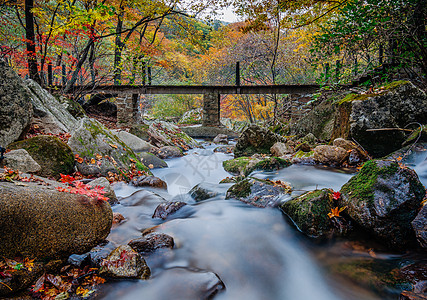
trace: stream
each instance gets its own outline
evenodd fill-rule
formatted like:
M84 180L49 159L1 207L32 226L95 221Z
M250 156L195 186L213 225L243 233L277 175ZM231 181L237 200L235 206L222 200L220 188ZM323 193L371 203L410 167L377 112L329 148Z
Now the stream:
M303 236L278 208L256 208L235 200L225 200L225 193L232 184L217 184L220 180L231 175L222 169L222 162L232 158L232 154L214 153L215 145L204 144L205 149L192 149L184 157L167 160L169 168L152 170L154 175L167 182L168 190L137 188L124 184L117 184L113 187L121 203L112 207L113 211L120 213L126 218L125 222L113 228L108 238L110 242L106 247L112 249L135 238L141 237L141 232L156 225L155 231L173 236L175 243L174 249L161 250L144 257L152 273L150 280L124 280L110 282L99 288L97 299L203 299L213 290L218 288L216 274L226 286L213 297L220 300L244 299L249 300L270 299L315 300L397 299L400 292L386 287L369 289L333 272L332 265L337 262L341 264L357 258L372 261L378 266L402 263L402 255L384 252L369 256L363 251L357 252L350 242L337 239L326 243L317 243ZM294 165L274 172L256 172L252 175L259 178L278 179L289 182L293 188L293 196L318 188L330 188L337 190L352 177L351 173L334 169L302 165ZM211 183L218 193L216 197L197 203L187 194L190 189L200 182ZM183 201L189 203L165 220L151 218L156 206L165 201ZM423 184L427 185L427 152L422 152L408 157L407 163L417 171Z

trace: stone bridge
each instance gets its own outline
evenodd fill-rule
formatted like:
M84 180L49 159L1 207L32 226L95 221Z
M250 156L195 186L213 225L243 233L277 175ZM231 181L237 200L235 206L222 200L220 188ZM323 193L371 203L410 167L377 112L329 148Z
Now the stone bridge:
M117 97L116 104L118 109L117 116L118 125L124 126L138 122L138 107L139 95L144 94L203 94L203 115L202 126L220 127L220 99L221 95L236 94L310 94L315 92L320 89L320 85L266 85L242 86L238 85L222 86L188 85L187 86L165 85L145 85L141 86L129 85L121 85L119 86L110 85L92 87L88 86L75 86L69 93L90 94L105 94Z

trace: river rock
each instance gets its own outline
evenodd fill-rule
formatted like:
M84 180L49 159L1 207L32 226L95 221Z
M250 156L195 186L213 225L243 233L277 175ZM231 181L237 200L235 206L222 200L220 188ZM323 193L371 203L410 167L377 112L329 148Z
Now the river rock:
M147 142L149 141L149 136L148 132L149 126L148 124L131 124L129 129L129 133L130 133Z
M228 144L228 139L227 135L223 134L218 134L213 140L214 143L221 144Z
M279 208L288 215L298 227L303 232L308 236L317 238L322 237L330 237L335 234L342 235L348 230L347 222L341 217L329 218L328 214L331 213L331 209L336 207L333 202L332 197L332 191L328 189L322 189L308 192L294 199L284 202Z
M216 147L213 151L216 153L223 153L227 154L229 153L233 153L234 149L234 146L220 146Z
M0 103L0 146L5 147L9 144L23 137L29 128L32 118L32 114L31 93L22 79L15 73L11 67L7 66L5 62L0 61Z
M277 142L286 142L285 138L278 135L265 128L260 127L256 125L250 125L241 135L238 139L235 147L234 152L235 157L250 156L256 153L270 154L270 148Z
M100 123L93 119L86 118L80 120L76 129L71 134L68 143L73 152L83 158L83 162L77 164L78 170L84 175L108 176L108 172L120 173L129 171L134 163L136 169L147 174L151 175L151 171L141 163L134 151L108 129Z
M280 157L294 152L293 149L292 149L285 144L287 143L277 142L270 148L270 151L273 156Z
M417 240L420 246L424 248L427 248L427 206L425 205L424 205L419 212L416 217L411 223L416 235Z
M168 164L163 160L155 155L151 153L145 152L140 152L142 153L137 153L142 163L147 167L151 169L156 168L164 168L168 167Z
M253 160L253 158L249 157L239 157L234 159L223 161L223 166L224 170L234 175L241 175L245 177L246 173L245 171L249 163L249 162ZM256 159L256 163L260 160Z
M151 187L158 188L167 189L167 185L166 182L157 177L153 176L147 176L143 175L143 176L134 177L131 182L134 186L141 187Z
M146 141L128 132L120 130L121 131L112 131L116 136L128 146L136 153L143 152L149 152L153 147L151 144Z
M339 166L348 158L349 154L344 148L326 145L319 145L321 146L317 146L314 150L314 160L318 163L333 166Z
M25 182L25 186L7 182L0 182L0 235L2 239L0 246L0 256L11 258L18 256L33 258L66 258L72 254L80 254L88 251L106 238L109 233L112 222L112 212L109 204L105 201L92 199L80 194L73 194L56 190L52 186L40 185L34 182ZM62 187L66 187L58 183Z
M351 178L341 189L341 199L339 203L340 207L347 206L346 212L355 222L391 247L402 249L415 240L411 225L412 220L416 217L419 208L425 194L425 189L419 180L417 174L412 170L408 168L402 168L395 162L383 160L373 160L366 162L358 174Z
M103 188L104 193L103 196L107 197L110 205L113 205L118 203L118 200L113 188L112 187L109 181L104 177L100 177L88 183L89 186L94 187L98 186Z
M217 185L212 184L204 182L202 182L193 187L189 192L190 196L197 202L209 199L214 197L218 195L218 193L216 190Z
M333 146L340 147L346 150L350 153L349 154L348 161L350 165L356 165L366 161L369 160L369 154L363 149L358 145L352 141L346 140L342 138L338 138L333 141Z
M117 278L129 278L148 279L151 273L149 268L146 263L143 257L141 256L134 250L128 245L121 245L112 252L102 263L102 267L100 274L104 274L110 277Z
M293 164L297 164L312 165L316 164L314 158L314 153L313 151L307 152L300 150L294 154L291 161Z
M170 123L161 121L162 122L154 122L149 126L148 133L150 137L150 143L155 146L159 148L165 146L176 146L183 150L187 150L193 148L198 147L198 143L192 138L185 133L175 125Z
M56 137L44 135L40 135L35 137L13 143L8 146L9 149L25 149L37 163L41 166L41 170L37 174L44 177L50 177L48 176L59 178L61 174L69 174L73 172L74 164L74 156L72 151L69 146Z
M152 150L153 155L154 154L161 159L166 159L171 158L184 156L180 148L173 146L165 146L155 150Z
M289 184L281 181L274 182L267 180L263 180L255 178L247 178L235 184L228 189L226 195L226 199L231 199L229 198L237 199L245 203L258 207L273 207L277 205L281 200L284 195L291 192L291 188Z
M2 167L6 166L13 170L18 170L25 173L36 173L41 171L41 167L29 154L25 149L18 149L10 151L6 154L3 161L0 161L0 166Z
M153 218L159 218L164 220L170 215L174 213L180 209L187 204L184 202L177 201L175 202L162 203L157 206L152 217Z
M132 240L127 244L139 253L146 254L153 252L157 249L162 248L168 248L172 249L174 246L174 241L172 237L166 234L162 233L154 232L147 234L142 237Z

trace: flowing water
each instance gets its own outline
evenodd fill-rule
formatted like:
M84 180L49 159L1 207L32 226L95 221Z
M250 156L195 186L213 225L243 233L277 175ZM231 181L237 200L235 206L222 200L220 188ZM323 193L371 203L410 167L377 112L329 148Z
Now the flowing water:
M213 152L214 144L202 149L191 150L185 157L168 160L169 168L153 170L154 175L166 181L169 190L143 189L121 184L115 185L115 190L120 199L121 204L114 206L113 211L122 213L127 221L114 228L108 238L110 249L141 236L142 231L157 225L155 231L171 235L175 241L175 248L157 251L145 258L152 272L151 280L129 280L113 282L105 285L100 292L98 299L203 299L216 285L217 279L211 272L215 273L224 283L225 288L216 295L214 299L290 299L294 300L374 299L397 299L398 291L383 294L364 289L327 271L328 262L355 257L354 251L348 251L346 242L339 241L325 245L319 245L303 237L278 208L255 208L235 200L225 200L225 192L232 184L217 184L220 180L230 175L222 169L222 161L232 159L231 155ZM337 190L351 178L352 174L337 170L300 165L294 165L276 172L257 172L253 175L260 178L280 179L291 183L295 195L311 190L327 187ZM194 186L202 181L215 185L218 196L196 204L187 193ZM189 203L165 221L151 218L156 206L165 201L184 201ZM420 175L423 184L427 185L427 164L425 152L408 159ZM398 255L376 253L375 260L393 261Z

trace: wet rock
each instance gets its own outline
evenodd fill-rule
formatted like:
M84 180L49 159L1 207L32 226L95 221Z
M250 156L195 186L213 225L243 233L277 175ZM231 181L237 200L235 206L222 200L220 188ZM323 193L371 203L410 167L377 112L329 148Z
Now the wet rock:
M411 222L413 230L415 231L415 234L418 242L421 247L426 248L427 248L427 207L425 204L412 222Z
M139 253L146 254L153 252L157 249L162 248L174 248L174 241L172 237L168 235L161 233L153 232L136 239L131 240L128 244L132 248Z
M277 205L286 193L290 193L291 189L290 185L284 182L278 181L273 182L268 180L262 180L254 178L247 178L235 184L228 189L226 195L226 199L234 198L239 200L245 203L258 207L273 207Z
M154 176L147 176L143 175L132 179L131 183L135 186L142 187L147 187L145 186L151 187L167 189L167 185L166 182L165 182L159 178Z
M311 146L315 145L318 141L318 140L315 135L310 132L311 133L309 133L299 140L302 143L306 143Z
M132 134L122 130L120 131L112 131L116 136L128 146L136 153L143 152L149 152L153 147L151 144Z
M66 263L77 267L82 267L85 265L90 264L90 262L89 253L85 253L80 255L76 254L71 254Z
M128 245L122 245L115 249L102 263L103 268L101 270L100 274L104 274L110 277L117 278L131 278L148 279L150 276L150 270L145 261L139 254Z
M112 220L112 212L108 202L88 198L83 195L60 192L51 186L45 186L32 182L27 182L22 186L7 182L0 182L0 235L2 239L0 246L0 256L12 258L16 256L44 258L67 258L72 254L80 254L88 251L106 238L110 231Z
M420 182L416 173L412 170L408 168L401 168L396 162L381 160L373 160L365 163L360 172L349 180L342 188L340 192L342 196L339 202L339 206L347 206L346 213L357 223L363 228L391 247L401 249L405 247L415 240L411 225L412 220L416 217L417 212L425 193L425 189Z
M108 241L103 241L102 243L92 248L88 254L88 257L90 261L91 266L95 267L100 268L102 263L112 252L117 246L112 243Z
M422 125L413 131L408 137L402 145L403 146L411 145L412 144L417 142L418 143L426 143L427 141L427 125Z
M260 158L252 157L241 157L234 159L223 162L223 166L226 171L234 175L238 175L245 176L249 175L252 171L259 170L269 171L278 170L290 166L292 163L288 160L283 158L275 157Z
M150 143L155 146L159 148L165 146L176 146L183 150L187 150L193 148L198 147L198 143L194 139L189 136L176 126L170 123L164 122L153 122L149 127L148 131L147 131L150 137Z
M286 143L278 142L277 141L270 149L270 151L273 156L280 157L294 152Z
M152 150L153 155L154 154L161 159L166 159L171 158L184 156L180 148L173 146L165 146L163 147L159 148L161 149Z
M74 156L70 147L54 136L42 135L13 143L8 146L8 149L14 150L15 149L25 149L36 162L41 166L41 170L37 174L44 177L50 177L48 176L59 178L61 174L69 174L73 172L74 162Z
M356 165L361 163L362 162L369 160L369 156L367 152L360 147L360 146L353 142L342 138L338 138L333 141L333 146L337 147L341 147L349 152L349 156L348 160L350 165Z
M409 291L404 291L400 294L399 299L400 300L427 300L427 294L423 293L417 293Z
M213 140L214 143L221 144L228 144L228 139L227 135L223 134L218 134Z
M140 152L142 153L138 153L138 155L142 163L147 167L151 169L156 168L164 168L168 167L168 164L163 160L155 155L151 153L145 152Z
M249 156L257 153L270 154L270 148L277 142L286 142L286 139L272 132L265 128L260 127L256 125L250 125L241 135L238 139L235 147L234 152L235 157Z
M113 205L118 203L118 200L113 188L112 187L109 181L104 177L100 177L88 183L89 186L94 187L98 186L103 188L103 190L105 193L103 195L108 198L108 201L110 205Z
M6 166L13 170L18 170L25 173L36 173L41 171L41 167L29 154L25 149L18 149L10 151L6 154L3 161L0 161L0 166L2 167Z
M113 225L117 225L121 223L121 222L125 220L124 216L121 214L117 212L113 212Z
M181 127L181 130L187 134L188 135L194 138L209 138L213 139L215 137L219 134L226 134L229 138L233 137L234 138L238 137L238 134L234 131L228 129L224 127L219 127L201 126L198 125L194 126L189 126Z
M318 163L327 165L332 166L339 166L348 158L349 154L344 148L326 145L319 145L321 146L317 146L314 150L314 160Z
M133 124L130 126L129 133L130 133L145 141L149 142L149 136L148 131L149 125L145 124Z
M305 193L297 198L287 201L280 206L281 210L287 214L295 223L301 231L311 237L330 237L334 235L342 235L346 233L348 229L347 222L341 217L330 218L328 215L335 206L332 199L332 191L328 189L323 189Z
M217 187L216 185L208 183L202 182L191 189L189 193L193 199L197 202L209 199L214 197L218 195L218 192L216 191Z
M217 147L212 151L216 152L229 154L227 153L233 153L234 147L235 146L219 146Z
M86 118L79 121L77 129L72 132L68 144L74 153L78 155L86 161L77 165L78 170L85 175L108 176L108 172L112 172L117 173L130 171L131 164L135 164L137 170L144 172L151 175L150 170L141 163L134 151L108 129L96 120ZM91 172L98 172L100 173L94 174ZM95 163L92 163L92 158Z
M170 215L174 213L180 209L184 206L187 205L185 202L181 202L178 201L174 202L162 203L157 206L152 217L153 218L159 218L164 220Z
M0 146L4 147L24 136L31 122L32 114L31 93L22 79L8 66L4 62L0 62L0 78L2 79L0 83L0 97L1 101L0 110Z

